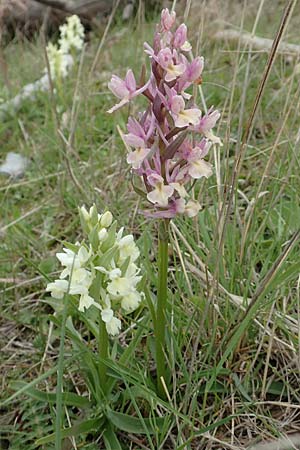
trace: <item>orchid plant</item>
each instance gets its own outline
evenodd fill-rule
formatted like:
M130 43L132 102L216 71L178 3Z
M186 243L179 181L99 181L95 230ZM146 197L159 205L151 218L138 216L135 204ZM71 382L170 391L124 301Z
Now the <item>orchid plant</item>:
M211 132L220 116L220 112L211 108L204 115L195 103L191 91L193 86L201 84L204 59L199 56L193 58L191 45L187 39L187 26L183 23L175 29L176 13L165 8L161 14L161 20L156 30L152 47L147 43L143 44L150 61L150 75L147 82L145 78L145 66L141 70L140 82L137 83L133 71L129 68L124 80L114 74L107 86L120 101L107 112L112 113L127 104L136 97L141 95L145 97L147 103L144 111L128 119L127 132L122 136L128 150L127 161L131 168L132 174L140 180L141 187L133 187L146 201L143 214L148 217L160 219L159 234L158 262L159 272L156 312L154 319L154 326L156 338L156 355L158 390L163 395L167 376L165 354L164 356L167 299L168 243L168 233L169 220L181 214L191 217L196 217L201 208L200 204L191 197L192 187L196 180L209 177L213 174L212 166L205 158L212 144L222 145L220 139Z
M141 279L140 270L136 264L140 253L132 234L124 235L124 229L117 230L117 222L113 220L112 215L108 210L100 216L94 204L88 211L84 206L79 209L82 227L87 239L75 244L67 244L63 251L55 254L63 267L58 279L47 284L46 290L55 299L62 300L67 293L76 300L78 309L82 313L91 308L95 314L99 313L99 323L101 339L99 343L99 352L102 357L108 357L108 336L115 336L120 334L122 313L129 314L136 310L140 305L143 295L138 288ZM106 378L106 366L100 361L99 365L103 383Z

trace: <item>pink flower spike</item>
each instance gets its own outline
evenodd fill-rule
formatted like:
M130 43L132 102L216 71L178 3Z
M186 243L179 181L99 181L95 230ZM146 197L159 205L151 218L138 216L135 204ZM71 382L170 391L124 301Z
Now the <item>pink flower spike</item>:
M161 15L161 26L163 31L169 31L172 27L175 22L176 18L176 14L175 11L169 12L169 9L165 8L167 9L163 9Z
M176 31L175 31L173 44L175 48L181 48L184 43L186 42L187 38L187 28L185 24L181 24L177 29Z

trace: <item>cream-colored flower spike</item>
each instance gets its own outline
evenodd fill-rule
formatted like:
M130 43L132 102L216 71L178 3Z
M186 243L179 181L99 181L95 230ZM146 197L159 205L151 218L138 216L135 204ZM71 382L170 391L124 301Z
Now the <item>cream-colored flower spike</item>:
M51 296L57 299L62 299L66 293L72 295L78 299L78 310L83 313L90 308L100 309L100 316L106 327L107 333L114 337L120 333L121 325L122 311L127 314L132 312L138 308L142 300L143 296L138 287L141 280L140 269L136 264L140 253L132 235L123 235L123 228L117 231L117 223L113 221L113 216L109 211L99 214L94 204L88 211L83 205L79 210L82 227L87 239L79 243L66 245L62 252L55 254L63 267L59 279L47 285L46 291L51 293Z

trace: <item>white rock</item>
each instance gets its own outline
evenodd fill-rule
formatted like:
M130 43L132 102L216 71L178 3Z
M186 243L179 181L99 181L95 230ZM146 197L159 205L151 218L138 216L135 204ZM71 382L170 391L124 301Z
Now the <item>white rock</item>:
M9 152L6 157L6 159L3 164L0 165L0 173L4 173L9 175L13 177L17 177L23 174L25 170L29 163L29 159L28 159L20 154L13 152Z

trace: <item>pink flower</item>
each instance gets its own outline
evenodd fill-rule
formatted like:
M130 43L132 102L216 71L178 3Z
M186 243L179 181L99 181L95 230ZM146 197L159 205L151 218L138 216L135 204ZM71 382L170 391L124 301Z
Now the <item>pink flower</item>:
M184 44L187 39L187 28L185 24L181 24L177 29L176 31L175 31L173 44L175 48L179 48Z
M154 190L153 190L147 194L147 197L150 202L159 206L164 207L168 205L169 197L171 197L175 189L171 186L167 185L164 184L164 180L162 176L155 173L153 173L148 176L147 180L150 185L154 186Z
M124 139L127 144L137 149L128 153L127 158L127 162L132 165L134 170L140 169L143 162L150 152L152 148L148 148L146 141L146 137L144 131L138 122L136 122L133 127L129 127L141 135L138 135L131 133L124 135Z
M166 83L174 80L185 72L185 65L181 63L177 64L174 64L174 59L178 59L177 56L175 49L173 54L169 48L165 48L161 50L160 51L157 56L157 61L160 66L166 71L165 79Z
M189 217L194 217L198 214L201 209L201 206L197 201L193 200L189 200L186 205L184 213Z
M134 75L131 69L129 70L128 70L126 75L125 80L123 80L117 76L113 74L111 80L108 84L109 89L112 91L115 96L121 99L128 98L136 91L136 83Z
M204 66L204 58L202 57L197 57L190 63L186 66L186 69L183 75L183 77L186 81L190 82L194 82L195 80L199 79L202 73Z
M113 107L106 112L112 113L130 101L134 97L138 95L147 89L149 82L139 89L136 89L136 81L133 73L131 69L129 69L124 80L113 74L111 80L108 84L108 87L115 96L122 100Z
M194 148L193 148L189 155L187 159L188 163L188 174L194 179L198 179L203 177L207 178L212 175L212 165L204 160L203 157L203 152L201 148L197 147L196 147Z
M173 44L175 48L179 48L183 51L190 51L192 48L190 44L187 40L187 28L185 24L181 24L177 29L174 35L174 39Z
M175 200L171 200L167 208L157 211L153 212L151 211L143 212L144 215L148 217L155 218L164 218L171 219L175 217L179 214L181 214L185 213L185 201L181 198Z
M201 133L208 139L214 143L217 144L222 145L220 138L214 135L211 130L213 129L216 124L216 123L220 117L221 113L217 110L214 110L211 108L206 115L203 116L199 122L193 129L195 131Z
M201 116L201 111L197 108L185 109L185 103L183 97L180 95L175 95L171 101L171 113L174 119L175 127L182 128L187 126L190 124L196 125L199 121Z
M161 15L161 26L163 31L169 31L172 27L175 22L176 18L176 14L175 11L172 11L171 14L167 8L165 9L163 9Z

